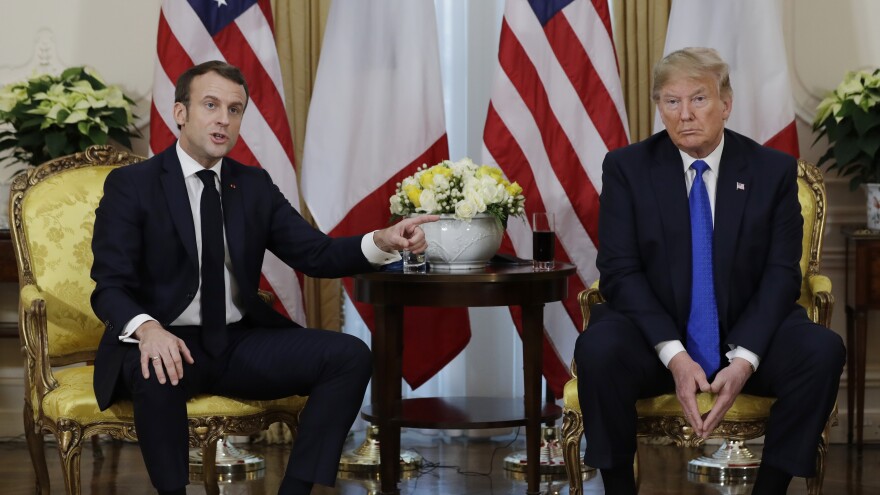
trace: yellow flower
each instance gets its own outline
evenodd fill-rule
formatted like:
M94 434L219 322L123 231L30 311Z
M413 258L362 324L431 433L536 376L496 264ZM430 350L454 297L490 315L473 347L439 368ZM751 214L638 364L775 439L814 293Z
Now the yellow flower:
M514 182L506 186L506 189L508 193L512 196L517 196L522 193L523 189L522 188L517 182Z
M404 187L404 191L408 198L413 204L417 208L421 206L420 199L421 189L418 185L410 184Z
M421 186L425 189L429 188L433 185L434 171L433 169L428 169L423 172L420 177L419 182Z

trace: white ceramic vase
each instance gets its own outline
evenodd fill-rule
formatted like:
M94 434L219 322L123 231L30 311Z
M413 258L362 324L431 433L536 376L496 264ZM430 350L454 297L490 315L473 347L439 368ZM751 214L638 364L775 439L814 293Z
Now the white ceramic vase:
M502 241L503 229L500 223L494 216L487 214L479 214L469 221L457 219L451 214L443 214L437 222L422 224L428 243L426 254L427 260L432 270L465 270L482 268L497 251Z
M867 196L867 227L872 230L880 230L880 183L869 183L864 185Z

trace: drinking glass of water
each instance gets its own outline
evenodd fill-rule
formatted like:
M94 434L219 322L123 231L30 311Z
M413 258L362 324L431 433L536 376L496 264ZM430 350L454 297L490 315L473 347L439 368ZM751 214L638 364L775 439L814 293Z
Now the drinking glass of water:
M426 273L427 266L425 252L417 253L407 250L401 251L403 270L404 273Z
M545 271L554 269L555 243L555 229L554 214L546 212L537 212L532 215L533 264L534 271Z

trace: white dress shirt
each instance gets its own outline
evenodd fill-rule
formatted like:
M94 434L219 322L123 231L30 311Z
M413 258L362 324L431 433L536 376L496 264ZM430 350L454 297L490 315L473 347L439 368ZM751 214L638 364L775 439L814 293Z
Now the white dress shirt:
M184 177L194 225L199 266L201 270L201 254L202 250L200 200L204 184L195 173L205 169L184 151L178 141L176 149ZM226 323L238 322L243 316L243 310L241 306L237 282L232 274L231 261L226 243L224 226L224 245L225 249L224 270L224 278L226 293ZM397 252L390 253L381 250L373 240L373 231L362 237L361 248L368 261L375 267L401 259ZM201 283L190 305L171 324L172 326L193 325L201 325ZM139 342L131 335L144 322L156 319L146 314L139 314L127 322L118 338L124 342L135 343ZM223 159L210 169L216 173L215 185L220 192L220 175Z
M724 145L724 138L722 134L722 139L718 147L707 156L701 159L709 166L702 177L708 193L714 226L715 202L718 176L720 169L720 161ZM679 353L686 351L683 343L679 340L662 341L654 347L664 366L668 367L670 360ZM760 360L756 354L740 346L730 346L731 350L725 354L729 361L737 357L743 358L751 364L753 370L757 370ZM680 150L685 173L686 187L689 194L697 172L691 166L697 159Z

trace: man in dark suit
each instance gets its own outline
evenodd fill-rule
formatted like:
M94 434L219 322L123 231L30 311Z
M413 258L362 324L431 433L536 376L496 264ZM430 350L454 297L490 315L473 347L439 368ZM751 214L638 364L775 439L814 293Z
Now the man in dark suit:
M333 239L314 229L297 213L262 169L244 166L226 157L236 141L250 93L239 69L221 62L207 62L187 70L177 81L173 116L181 131L176 145L141 163L120 168L108 175L94 225L92 278L97 282L91 299L94 312L107 325L95 361L95 393L102 410L121 397L132 399L139 442L152 483L161 493L184 494L188 478L188 443L186 400L200 392L250 399L275 399L293 395L309 395L279 494L308 494L314 482L333 485L343 442L360 406L372 369L369 348L359 339L337 332L302 328L272 310L257 295L263 256L267 249L296 270L314 277L337 277L368 271L397 257L396 250L423 251L427 244L419 224L436 219L433 215L414 218L363 236Z
M669 54L654 69L653 96L666 130L641 142L608 153L604 162L599 227L600 288L608 303L594 307L587 330L579 337L575 348L579 393L587 442L584 463L600 468L607 494L636 494L632 465L636 446L636 400L674 391L694 432L704 438L717 426L740 392L775 397L754 494L784 494L792 476L813 476L819 437L836 398L845 353L840 336L810 321L804 309L797 304L801 285L800 267L803 222L797 195L796 160L723 128L733 105L727 64L712 49L690 48ZM700 391L718 394L713 409L701 417L695 397Z

